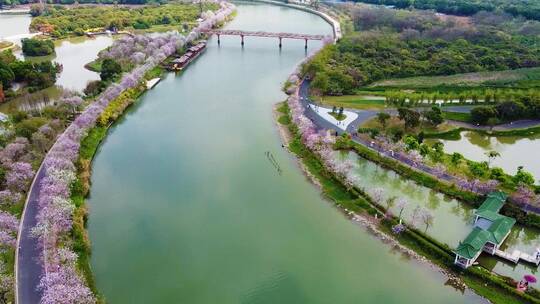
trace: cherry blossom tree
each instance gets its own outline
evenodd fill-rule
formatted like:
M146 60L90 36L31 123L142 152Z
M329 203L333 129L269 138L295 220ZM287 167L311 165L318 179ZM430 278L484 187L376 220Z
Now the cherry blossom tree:
M6 184L11 191L22 192L26 191L28 186L30 182L33 177L34 173L30 164L23 162L16 162L10 166L10 170L6 176Z

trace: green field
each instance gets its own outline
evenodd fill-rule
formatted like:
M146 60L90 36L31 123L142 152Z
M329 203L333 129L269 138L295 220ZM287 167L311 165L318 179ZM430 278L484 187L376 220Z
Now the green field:
M444 119L448 120L452 120L465 122L469 122L471 121L471 117L470 113L452 112L448 112L444 111L443 114Z
M383 97L377 97L361 95L345 95L343 96L324 96L321 101L323 105L340 107L356 109L362 109L379 110L385 108L385 101ZM314 100L318 100L315 97Z
M524 68L520 69L490 72L483 72L459 74L444 76L425 76L385 80L373 83L370 87L411 87L422 88L438 86L463 86L467 87L484 85L497 86L502 86L509 85L523 87L529 87L540 86L540 68Z

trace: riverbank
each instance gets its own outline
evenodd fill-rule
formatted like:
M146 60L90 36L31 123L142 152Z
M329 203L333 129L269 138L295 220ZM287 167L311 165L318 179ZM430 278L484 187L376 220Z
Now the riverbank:
M77 177L76 186L73 192L72 199L77 207L74 218L75 223L73 233L79 259L79 264L90 287L94 293L100 297L100 302L105 302L104 297L99 294L91 268L90 262L91 250L91 245L86 227L88 216L86 200L90 192L92 168L92 163L97 152L100 146L106 138L110 129L124 114L130 107L137 103L144 94L146 92L156 86L165 72L165 68L157 67L148 72L145 77L147 84L139 86L135 93L127 105L123 106L118 114L113 117L109 117L102 123L95 126L88 131L88 135L81 141L81 146L77 163Z
M478 269L466 271L459 270L453 266L453 254L450 249L417 231L409 227L405 233L391 235L392 227L397 224L397 220L388 215L383 207L374 203L372 199L358 189L345 187L343 183L332 172L327 170L324 164L308 147L304 145L296 127L292 121L287 108L282 107L280 111L287 118L278 117L280 124L290 132L292 140L288 141L289 150L298 157L301 168L305 170L307 176L315 181L315 184L319 186L324 196L331 200L339 208L354 221L360 220L374 231L385 242L398 243L400 248L405 248L403 252L409 252L414 257L421 261L429 261L430 265L438 268L450 278L458 286L464 282L477 293L487 298L494 303L523 303L524 299L528 303L540 303L540 299L522 295L516 292L513 283L492 275L487 271ZM287 131L283 129L280 133Z
M222 9L220 13L202 21L193 34L186 38L179 35L160 36L155 37L158 48L148 55L148 63L138 66L131 72L123 76L119 84L113 84L72 123L60 137L55 146L47 155L44 162L49 164L44 170L40 170L40 179L36 183L41 184L41 180L46 179L52 183L59 183L58 187L71 189L56 195L62 196L68 194L63 200L69 200L74 195L72 203L76 209L68 212L61 211L68 219L61 219L71 224L69 234L73 240L61 247L62 253L54 240L60 239L59 234L63 231L40 231L38 242L46 244L43 249L43 254L37 249L36 239L31 236L27 235L34 225L46 225L47 218L42 215L49 208L57 208L61 206L49 205L49 200L44 200L44 191L50 191L44 186L50 186L44 183L41 188L28 194L32 198L25 206L25 210L32 209L37 216L39 223L35 224L36 218L23 217L22 230L19 236L29 240L28 244L20 248L19 252L24 254L26 263L17 263L17 267L24 269L25 276L18 275L16 279L18 290L16 300L20 303L37 303L42 296L49 298L62 297L76 297L78 301L93 301L94 297L91 290L87 286L93 285L88 264L89 248L85 231L86 219L86 208L80 194L84 192L80 180L70 179L83 176L77 176L77 172L85 172L77 167L82 167L78 162L80 143L84 139L83 135L95 126L96 122L106 114L106 120L117 118L126 107L126 98L134 101L145 89L137 90L145 74L184 44L198 38L199 34L198 27L213 26L219 20L227 16L232 10L232 6L228 4L222 4ZM66 180L58 179L48 171L64 171L70 178ZM37 262L39 266L29 265L28 261L41 261L40 256L60 257L54 259ZM66 272L66 276L59 280L49 280L49 276L55 276L57 271ZM77 259L75 265L72 260L67 263L63 261L66 250L74 250L68 254L68 259ZM62 289L64 293L52 293L57 289L57 284L71 286ZM59 155L70 155L63 158L59 168ZM84 278L79 277L78 271L84 271ZM40 289L36 290L37 282L42 282ZM19 293L22 285L25 293ZM49 270L44 272L42 277L42 269ZM71 281L63 283L63 279Z
M376 208L369 208L369 201L363 201L360 208L355 204L351 204L338 195L341 192L349 192L353 197L357 195L357 199L362 199L355 191L348 190L337 180L330 178L331 173L323 169L324 166L313 153L308 152L309 150L306 146L302 144L298 134L292 123L286 102L282 102L275 105L273 112L275 120L275 124L279 131L280 137L285 148L291 153L295 155L298 164L301 170L309 181L317 187L332 204L350 220L381 241L399 252L409 258L413 258L419 262L424 263L446 276L453 286L463 290L467 288L464 282L457 276L451 272L445 269L408 247L399 242L389 233L388 229L381 229L381 219L384 219L385 213Z
M481 295L487 297L495 303L521 303L525 300L529 303L539 303L540 299L531 296L518 293L515 289L515 283L512 279L499 277L481 268L464 271L457 269L453 264L453 253L449 247L440 243L412 228L408 227L405 232L394 236L400 243L447 270L455 272L472 288ZM332 172L327 170L325 164L309 148L305 146L294 124L290 123L289 129L296 134L295 139L288 147L296 154L304 164L318 179L323 188L324 195L329 196L338 201L338 206L344 206L345 210L369 215L381 219L378 227L389 234L394 226L398 224L398 220L386 212L385 208L375 203L367 194L356 188L345 187L343 181ZM290 115L287 119L279 119L283 121L291 121ZM494 288L498 289L497 293L492 292ZM539 293L534 290L534 294Z
M299 80L302 76L298 69L289 78L285 90L290 94L289 103L296 113L294 119L286 108L280 111L287 114L278 118L279 123L287 125L294 139L288 143L289 150L293 152L310 172L309 177L316 177L324 195L332 198L340 206L344 206L347 212L351 211L369 215L379 219L378 228L390 234L396 227L402 225L404 229L394 233L393 239L436 264L459 275L472 288L479 294L488 298L495 303L521 303L525 301L529 303L540 303L540 294L535 290L531 290L530 294L522 294L516 291L514 280L497 275L483 268L475 268L464 271L458 269L453 265L454 255L451 248L437 241L412 227L401 223L400 219L392 215L382 206L377 203L366 193L360 189L356 188L339 165L331 164L333 170L340 170L339 175L331 170L322 158L327 158L329 153L328 148L322 148L318 145L325 146L329 142L328 135L321 134L310 120L303 115L304 110L298 99ZM318 150L319 155L312 151L313 147Z

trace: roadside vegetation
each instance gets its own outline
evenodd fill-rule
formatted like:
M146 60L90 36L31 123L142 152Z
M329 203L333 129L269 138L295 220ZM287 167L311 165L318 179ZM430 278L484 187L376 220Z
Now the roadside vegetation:
M144 30L160 26L162 31L166 29L172 30L173 29L185 32L189 30L196 24L196 20L200 15L200 10L199 6L177 2L173 2L169 4L141 6L94 6L66 7L58 5L47 5L43 11L36 13L37 17L33 18L30 29L50 34L52 37L59 38L76 35L80 36L84 35L86 31L100 31L109 30L113 31L124 30ZM219 5L215 3L204 2L202 6L203 11L214 11L218 9Z
M361 2L375 4L394 6L398 8L404 8L413 7L418 9L431 10L435 10L438 12L453 15L469 16L484 11L492 12L493 11L501 11L514 16L522 16L531 19L540 20L540 3L534 0L358 0L355 2Z

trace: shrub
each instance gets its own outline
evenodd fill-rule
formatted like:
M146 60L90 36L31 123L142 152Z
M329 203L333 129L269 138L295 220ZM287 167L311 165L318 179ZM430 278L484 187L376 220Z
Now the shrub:
M22 50L25 56L43 56L50 55L54 53L54 45L53 41L49 39L47 40L42 40L31 38L22 39Z

